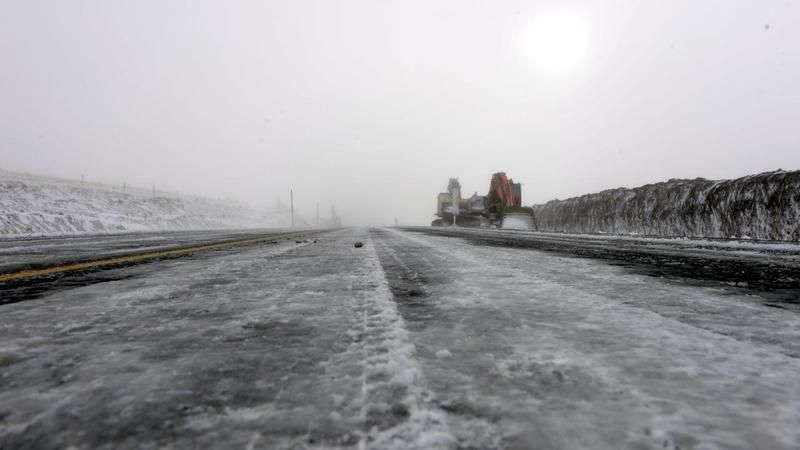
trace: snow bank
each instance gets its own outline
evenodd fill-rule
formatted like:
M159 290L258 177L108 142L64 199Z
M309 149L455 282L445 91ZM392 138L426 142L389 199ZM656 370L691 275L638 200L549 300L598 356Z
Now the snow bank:
M635 234L666 236L679 236L725 238L743 238L800 241L800 171L776 171L730 180L714 181L701 178L690 180L676 179L631 189L619 188L565 200L555 200L535 207L538 230L545 231L584 233Z
M288 214L256 210L244 204L231 201L162 193L128 187L91 184L84 185L78 181L21 174L0 170L0 236L41 235L120 232L127 231L234 229L275 227L289 225Z

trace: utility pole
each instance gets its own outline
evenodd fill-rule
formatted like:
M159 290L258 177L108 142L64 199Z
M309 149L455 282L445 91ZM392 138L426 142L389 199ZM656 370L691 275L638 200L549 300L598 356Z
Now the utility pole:
M291 219L291 226L294 227L294 217L293 198L293 189L290 188L290 199Z
M82 188L85 184L85 179L83 174L81 177L81 182Z
M316 225L319 226L319 204L317 201L316 206Z

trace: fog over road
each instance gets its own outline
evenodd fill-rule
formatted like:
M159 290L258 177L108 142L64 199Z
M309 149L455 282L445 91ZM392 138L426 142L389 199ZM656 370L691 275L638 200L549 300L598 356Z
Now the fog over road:
M221 250L51 280L19 301L0 305L0 448L520 448L800 448L800 311L797 293L798 246L723 243L560 236L489 231L375 228L312 232L305 240ZM37 244L15 251L4 241L0 254L36 253ZM0 285L3 301L20 292ZM114 252L125 246L112 238ZM54 260L65 261L65 249Z

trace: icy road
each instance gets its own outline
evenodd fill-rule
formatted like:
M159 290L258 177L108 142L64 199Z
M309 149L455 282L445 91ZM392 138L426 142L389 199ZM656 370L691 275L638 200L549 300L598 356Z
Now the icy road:
M540 236L533 240L514 234L385 229L348 229L310 234L307 239L215 251L101 271L103 276L75 273L21 294L0 284L0 296L26 295L0 307L0 449L48 448L403 448L632 449L800 448L800 312L797 301L797 247L755 246L742 249L733 244L618 241Z

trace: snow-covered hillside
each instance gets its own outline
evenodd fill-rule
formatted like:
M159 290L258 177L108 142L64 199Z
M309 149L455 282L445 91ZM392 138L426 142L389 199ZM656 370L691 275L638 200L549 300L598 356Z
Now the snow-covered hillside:
M582 233L635 234L671 236L768 239L800 241L800 171L776 171L730 180L714 181L701 178L690 180L672 180L631 189L621 188L564 200L554 200L542 205L534 206L539 230L548 231Z
M257 210L244 204L231 201L162 193L128 187L91 184L84 185L79 181L29 175L0 170L0 236L121 232L128 231L225 229L260 228L286 226L290 220L287 214Z

